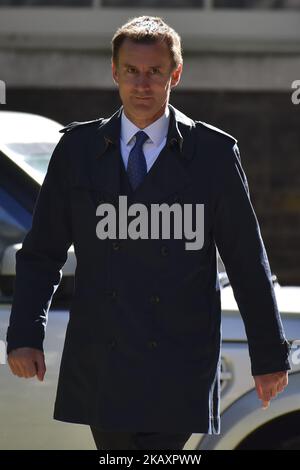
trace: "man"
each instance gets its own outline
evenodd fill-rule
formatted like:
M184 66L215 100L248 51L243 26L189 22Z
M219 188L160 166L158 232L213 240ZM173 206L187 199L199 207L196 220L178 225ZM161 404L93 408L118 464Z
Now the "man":
M220 430L219 404L220 356L220 289L216 266L216 245L224 262L246 327L253 375L258 396L264 408L287 385L288 349L276 303L268 261L255 214L250 201L247 181L241 165L236 139L216 128L189 118L169 104L170 90L179 83L182 71L181 45L179 35L159 18L146 16L132 19L116 32L113 39L112 75L119 88L122 106L111 118L72 124L63 129L64 135L54 151L36 206L32 227L17 255L17 272L14 298L8 335L8 360L13 373L21 377L37 377L42 381L46 370L42 345L47 314L53 293L60 281L60 271L66 260L68 248L73 242L77 259L74 294L61 365L54 419L90 425L98 449L181 449L192 432L218 434ZM158 228L159 236L145 237L146 217L139 219L141 233L131 227L131 238L124 230L124 220L133 215L137 206L148 209L163 204L178 210L194 207L204 210L203 239L199 249L187 249L185 237L167 236ZM116 222L109 208L118 208L118 236L108 222ZM128 214L122 212L119 195L127 200ZM183 220L189 222L190 211Z

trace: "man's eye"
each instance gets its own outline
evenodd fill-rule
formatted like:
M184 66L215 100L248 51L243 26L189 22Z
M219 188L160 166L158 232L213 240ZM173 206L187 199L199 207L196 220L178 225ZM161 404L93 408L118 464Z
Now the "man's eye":
M135 73L135 69L132 67L128 67L127 70L128 73Z
M159 73L159 69L158 68L154 68L152 69L151 70L151 74L158 74Z

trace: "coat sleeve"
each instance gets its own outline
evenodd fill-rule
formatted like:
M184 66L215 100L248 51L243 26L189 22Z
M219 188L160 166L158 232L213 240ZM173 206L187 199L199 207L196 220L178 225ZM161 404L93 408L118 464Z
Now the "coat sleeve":
M222 157L219 170L215 179L216 186L215 190L216 198L214 208L214 219L213 228L215 241L224 264L244 323L249 347L252 375L258 375L291 369L288 358L290 347L285 337L272 282L269 262L262 238L257 218L250 199L248 183L241 164L238 146L234 144L233 149L229 147Z
M64 135L57 145L51 157L46 175L35 204L31 228L24 238L22 248L16 253L16 275L10 320L7 332L7 353L19 347L31 347L43 350L43 343L48 313L52 298L61 280L62 274L61 268L66 261L68 249L72 243L70 206L69 202L67 152L65 142L66 136Z

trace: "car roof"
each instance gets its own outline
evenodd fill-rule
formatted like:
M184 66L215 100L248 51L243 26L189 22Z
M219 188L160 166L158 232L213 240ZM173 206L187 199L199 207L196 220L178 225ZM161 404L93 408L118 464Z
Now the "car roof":
M274 289L279 311L283 314L297 315L300 316L300 286L282 286L276 283L274 286ZM238 307L234 296L233 291L231 286L226 286L221 290L222 300L222 310L225 311L238 312Z
M63 127L63 125L53 120L43 116L35 114L15 111L0 111L0 127L1 131L0 136L0 147L13 142L32 142L36 141L41 142L57 142L61 136L58 131Z

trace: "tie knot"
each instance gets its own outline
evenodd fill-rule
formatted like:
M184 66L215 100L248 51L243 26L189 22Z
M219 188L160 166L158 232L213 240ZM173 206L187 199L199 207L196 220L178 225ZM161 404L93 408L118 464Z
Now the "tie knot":
M136 140L135 146L142 146L148 138L148 135L143 131L139 131L135 134Z

